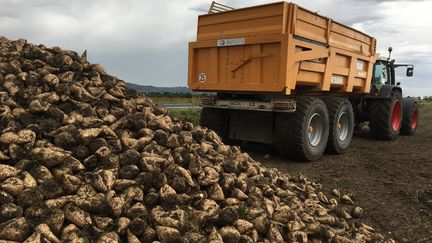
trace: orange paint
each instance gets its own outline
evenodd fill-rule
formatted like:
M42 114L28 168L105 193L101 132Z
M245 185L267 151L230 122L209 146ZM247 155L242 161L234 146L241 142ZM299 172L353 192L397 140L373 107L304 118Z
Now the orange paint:
M376 59L375 47L376 43L375 38L310 11L304 9L293 3L280 2L258 6L199 16L198 20L197 41L189 44L188 84L193 90L200 91L266 92L287 94L296 93L324 92L337 93L368 93L372 74L372 65Z

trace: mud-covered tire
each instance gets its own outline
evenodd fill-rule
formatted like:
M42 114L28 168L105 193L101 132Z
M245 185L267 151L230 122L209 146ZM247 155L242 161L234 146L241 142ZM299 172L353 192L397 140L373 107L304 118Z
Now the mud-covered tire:
M400 132L402 135L413 136L416 132L418 126L419 118L419 111L418 104L415 98L404 98L403 101L403 113L402 126Z
M352 106L348 99L344 98L336 97L326 97L322 98L326 105L328 110L329 116L329 136L327 145L326 150L327 153L341 154L345 152L348 148L353 136L354 126L354 114Z
M395 140L399 135L402 122L402 113L403 115L402 100L401 94L398 90L393 90L390 98L386 99L382 99L374 101L370 105L368 114L369 122L370 132L372 136L378 139L385 140ZM399 110L399 114L397 114L397 110Z
M290 158L306 161L315 161L321 157L327 145L329 128L328 112L326 106L323 101L318 98L312 97L300 97L296 99L296 111L293 113L277 113L276 115L274 141L273 143L280 152L281 154ZM319 140L311 140L310 134L313 134L313 129L311 132L311 121L315 124L322 124L321 128L316 127L317 134L319 134Z
M208 107L203 107L201 113L200 120L200 124L201 126L209 128L215 131L224 141L228 139L228 117L229 111L225 109L221 109Z

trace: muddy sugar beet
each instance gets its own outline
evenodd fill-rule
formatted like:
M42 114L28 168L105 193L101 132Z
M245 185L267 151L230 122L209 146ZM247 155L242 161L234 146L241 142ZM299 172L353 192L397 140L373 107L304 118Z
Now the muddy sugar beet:
M157 108L151 100L127 88L125 82L107 73L102 66L87 62L86 53L80 55L72 51L30 44L24 39L12 41L0 36L0 242L229 242L367 242L391 242L357 219L363 214L363 210L354 204L350 197L341 193L328 198L320 185L302 176L291 176L262 166L237 147L224 145L218 135L213 131L171 118L165 109Z

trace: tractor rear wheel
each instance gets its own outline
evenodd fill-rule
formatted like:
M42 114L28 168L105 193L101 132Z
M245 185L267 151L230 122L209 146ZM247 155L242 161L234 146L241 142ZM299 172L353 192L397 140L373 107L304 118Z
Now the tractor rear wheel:
M411 136L415 134L418 126L419 118L419 114L418 105L415 99L416 98L404 98L403 103L403 117L401 130L401 134Z
M224 142L228 139L228 117L229 111L230 110L207 107L203 107L201 112L200 123L201 126L209 128L213 130L221 137Z
M354 114L352 106L350 102L346 98L332 97L324 97L323 100L327 107L329 114L329 137L327 146L326 151L330 153L340 154L345 152L349 146L353 136L354 124Z
M282 154L291 158L307 161L313 161L319 159L322 155L327 145L329 129L329 120L328 111L323 101L314 97L300 97L296 99L296 111L293 113L276 113L274 142L273 143Z
M402 99L401 94L398 90L393 90L389 99L385 99L377 100L372 102L369 111L369 121L370 133L375 137L379 139L386 140L395 140L399 135L402 122Z

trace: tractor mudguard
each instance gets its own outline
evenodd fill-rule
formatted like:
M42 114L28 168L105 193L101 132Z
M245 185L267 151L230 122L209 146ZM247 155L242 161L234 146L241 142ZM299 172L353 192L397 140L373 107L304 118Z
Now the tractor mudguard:
M371 99L386 99L391 98L391 94L393 90L397 90L402 96L402 90L400 86L396 85L387 85L387 84L382 86L378 95L375 95L369 94L364 98Z
M403 105L412 106L416 101L417 103L417 98L413 97L407 97L403 98Z

